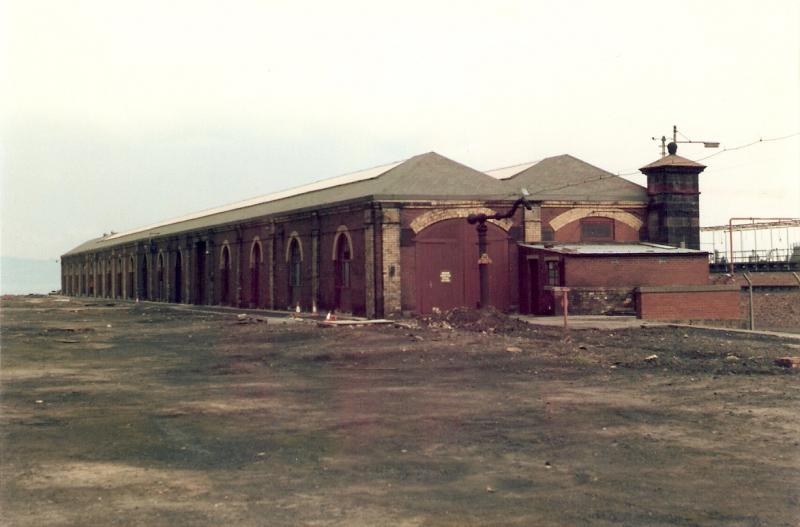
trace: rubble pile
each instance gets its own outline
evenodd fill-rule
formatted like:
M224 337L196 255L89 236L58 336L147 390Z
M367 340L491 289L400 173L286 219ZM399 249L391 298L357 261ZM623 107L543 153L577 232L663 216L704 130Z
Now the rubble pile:
M526 331L530 329L529 325L500 311L493 307L482 309L474 309L458 307L444 312L436 312L418 317L419 324L430 328L447 329L461 329L470 331L490 333L509 333Z

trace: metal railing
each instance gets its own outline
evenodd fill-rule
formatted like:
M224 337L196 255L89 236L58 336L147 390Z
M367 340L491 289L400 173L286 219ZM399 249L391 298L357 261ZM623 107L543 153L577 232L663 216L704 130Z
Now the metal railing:
M800 262L800 245L795 245L791 249L783 248L778 248L757 250L753 249L748 250L734 251L732 255L733 263L766 263L771 262L775 263L782 262ZM716 250L709 253L709 257L710 263L725 263L729 262L730 254Z

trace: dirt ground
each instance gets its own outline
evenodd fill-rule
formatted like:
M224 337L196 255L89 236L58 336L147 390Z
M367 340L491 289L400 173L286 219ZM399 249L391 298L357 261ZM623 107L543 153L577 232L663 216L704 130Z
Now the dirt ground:
M15 526L104 525L435 526L504 525L620 526L798 526L800 517L800 374L773 364L774 357L800 354L800 341L693 329L655 328L574 331L566 338L558 328L535 328L496 314L459 313L383 326L323 328L309 322L238 320L235 314L156 305L19 297L2 301L1 525Z

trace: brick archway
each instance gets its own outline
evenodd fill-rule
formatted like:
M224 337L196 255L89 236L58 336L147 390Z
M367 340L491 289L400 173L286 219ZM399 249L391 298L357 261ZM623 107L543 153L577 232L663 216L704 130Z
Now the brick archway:
M549 224L555 232L556 231L574 221L589 217L601 217L610 218L626 225L638 231L643 225L643 221L634 215L621 209L611 209L575 208L561 214L550 220Z
M444 220L461 218L465 219L469 214L478 213L483 213L489 215L497 213L493 209L485 207L471 208L432 210L421 215L416 218L411 222L410 227L415 234L434 224ZM502 220L490 220L488 221L506 231L510 229L513 224L512 219L506 219Z
M338 227L336 233L334 237L334 242L332 247L331 258L333 261L337 260L337 247L340 242L340 238L344 237L349 248L351 256L353 253L353 244L351 236L346 226L342 225L343 226Z
M292 245L293 240L296 240L298 245L299 251L299 259L301 262L304 260L303 253L303 245L299 235L297 231L292 231L288 237L286 242L285 255L285 261L288 263L290 260L290 249Z

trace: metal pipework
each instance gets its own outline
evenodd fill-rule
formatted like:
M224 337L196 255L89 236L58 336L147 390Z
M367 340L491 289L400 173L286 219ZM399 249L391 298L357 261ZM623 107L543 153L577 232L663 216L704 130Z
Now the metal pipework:
M476 228L478 236L478 247L479 257L478 261L480 293L479 308L486 308L489 304L489 279L488 266L491 261L487 253L487 244L486 235L487 231L486 220L498 220L512 217L516 212L519 206L522 205L528 210L532 210L532 206L525 196L522 196L513 203L511 209L504 213L497 213L489 215L482 213L476 213L470 214L467 218L468 224L477 224Z
M733 221L750 221L756 226L755 221L785 222L794 222L798 220L797 218L768 218L746 217L731 217L729 221L728 229L729 233L729 271L732 276L735 270L733 258Z

